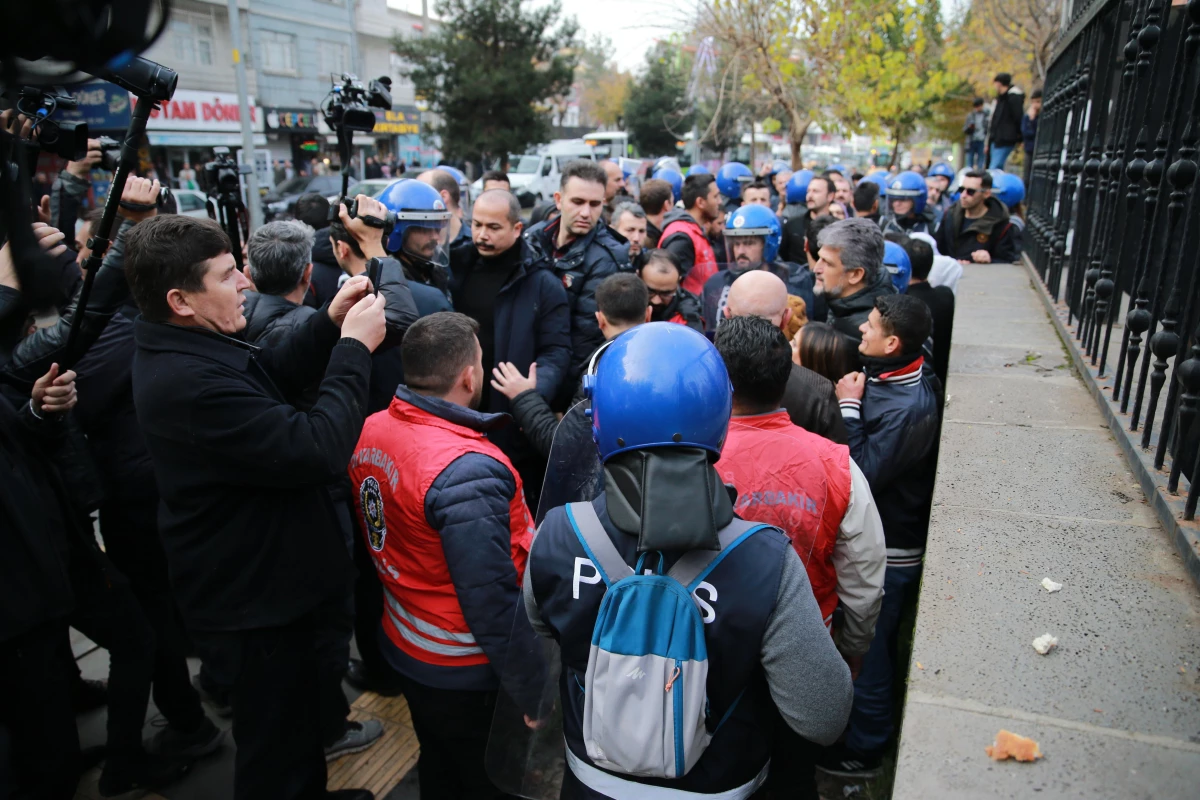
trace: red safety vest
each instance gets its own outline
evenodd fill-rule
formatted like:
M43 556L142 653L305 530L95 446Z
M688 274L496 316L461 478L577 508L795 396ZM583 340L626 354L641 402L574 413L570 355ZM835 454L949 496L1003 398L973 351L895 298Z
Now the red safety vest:
M516 489L510 505L511 555L520 586L534 531L534 523L525 504L522 480L507 457L480 432L452 423L395 397L388 409L367 418L349 469L360 527L384 589L383 629L392 644L414 659L431 665L455 667L490 663L466 624L450 575L439 533L427 522L424 498L437 477L456 459L468 453L483 453L504 465L512 475Z
M813 591L827 626L838 603L836 571L833 556L840 526L849 505L851 482L848 446L837 444L792 424L785 409L766 414L733 418L721 456L716 466L724 481L733 485L739 493L735 510L742 519L771 524L784 531L805 564Z
M718 271L718 265L711 244L698 225L690 216L686 219L676 219L665 226L659 241L664 243L668 237L677 233L684 233L691 241L694 249L695 257L692 267L687 273L682 283L682 288L698 296L702 293L704 285L710 277Z

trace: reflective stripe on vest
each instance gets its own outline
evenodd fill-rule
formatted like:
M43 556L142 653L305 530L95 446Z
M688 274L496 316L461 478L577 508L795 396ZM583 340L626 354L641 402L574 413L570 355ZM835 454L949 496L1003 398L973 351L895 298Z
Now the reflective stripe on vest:
M770 764L765 765L756 777L746 784L727 791L716 793L699 793L634 782L603 771L588 764L573 754L568 745L566 749L567 765L578 780L592 790L614 800L746 800L765 784L769 773Z
M385 592L386 612L398 633L409 643L431 653L448 656L465 656L482 654L483 650L476 645L474 636L469 633L463 634L444 630L414 616L406 610L393 598Z

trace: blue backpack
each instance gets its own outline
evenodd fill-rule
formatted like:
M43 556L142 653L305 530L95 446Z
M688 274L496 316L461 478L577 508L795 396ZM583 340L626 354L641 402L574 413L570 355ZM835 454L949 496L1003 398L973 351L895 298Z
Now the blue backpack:
M626 563L604 529L591 503L570 503L565 511L579 540L607 587L594 627L584 683L583 739L588 757L600 768L627 775L658 778L680 778L694 766L709 744L707 684L708 664L703 618L691 593L729 552L759 530L771 527L735 519L718 533L721 550L686 552L665 575L661 553L654 571L643 575L644 553L633 569Z

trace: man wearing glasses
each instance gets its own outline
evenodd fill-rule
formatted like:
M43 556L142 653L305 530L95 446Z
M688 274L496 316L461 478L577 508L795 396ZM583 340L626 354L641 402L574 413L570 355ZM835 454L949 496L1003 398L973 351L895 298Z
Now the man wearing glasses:
M1004 204L991 196L992 178L991 173L981 170L965 172L959 200L947 210L935 237L939 253L958 259L961 263L1013 263L1020 253L1020 232L1011 222L1008 211Z

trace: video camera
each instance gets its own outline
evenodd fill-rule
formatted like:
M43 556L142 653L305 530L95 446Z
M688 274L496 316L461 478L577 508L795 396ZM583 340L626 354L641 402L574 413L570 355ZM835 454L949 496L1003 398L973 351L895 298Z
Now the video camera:
M373 130L376 122L372 107L387 110L392 109L391 78L384 76L364 87L353 74L343 73L341 77L341 85L335 83L322 105L322 112L328 126L335 131L344 129L352 131L369 132Z
M76 100L61 87L40 88L25 85L21 90L15 105L17 112L33 120L33 136L43 151L53 153L68 161L76 161L85 157L88 149L88 128L86 123L54 119L53 115L59 108L72 109L77 107Z
M253 166L239 164L230 154L229 147L214 147L214 161L204 164L203 168L210 195L231 195L240 196L241 191L240 182L240 176L251 172Z
M232 252L239 270L243 268L241 242L247 240L249 233L249 223L247 210L242 200L240 175L249 174L254 166L247 164L239 164L230 156L229 147L213 147L215 159L203 165L207 187L209 216L219 223L229 237L233 246Z

